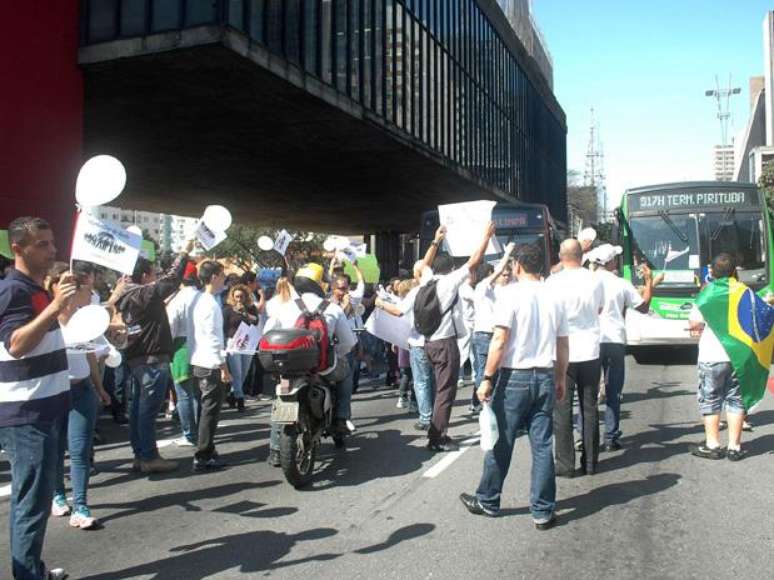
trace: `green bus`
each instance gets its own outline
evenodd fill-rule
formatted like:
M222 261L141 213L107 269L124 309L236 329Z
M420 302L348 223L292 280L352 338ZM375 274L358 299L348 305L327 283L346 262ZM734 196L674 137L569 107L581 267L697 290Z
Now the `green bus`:
M695 344L698 340L689 335L687 320L698 292L709 279L709 266L713 257L722 252L732 253L737 258L739 279L762 295L771 290L773 278L771 257L774 250L770 216L765 201L754 184L729 182L685 182L630 189L625 192L621 206L616 212L619 242L623 246L622 275L636 286L642 285L638 266L646 262L657 276L663 275L663 281L656 287L648 315L629 310L626 316L627 341L630 346L685 345Z

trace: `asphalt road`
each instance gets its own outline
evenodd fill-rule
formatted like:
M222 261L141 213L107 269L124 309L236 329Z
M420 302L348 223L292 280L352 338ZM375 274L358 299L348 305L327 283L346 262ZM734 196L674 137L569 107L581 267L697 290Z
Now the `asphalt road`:
M268 466L268 403L250 402L247 414L225 411L217 443L230 468L222 473L190 474L190 449L165 446L163 455L185 462L175 474L143 477L130 473L131 457L124 428L103 422L110 441L97 450L99 473L92 481L89 506L105 527L97 531L70 530L65 519L50 520L44 555L49 565L65 567L73 579L170 578L179 579L257 577L334 579L349 578L560 578L585 579L770 578L774 567L774 460L774 399L770 395L752 419L756 431L745 435L748 457L740 463L703 461L688 455L689 445L703 439L694 395L694 366L639 366L629 359L623 411L624 450L603 455L598 475L558 481L560 525L544 533L534 529L528 509L529 450L525 440L519 441L505 491L502 516L496 519L470 516L456 499L460 492L475 490L481 471L482 453L473 440L478 424L464 413L470 386L461 391L453 418L453 435L472 445L454 455L430 455L406 412L395 408L395 390L363 387L354 400L357 432L343 452L326 442L316 483L305 491L296 491L285 482L280 471ZM9 577L7 526L0 526L0 577ZM8 484L8 467L0 455L0 489ZM160 438L177 437L175 426L165 421ZM0 498L0 520L8 518L8 497Z

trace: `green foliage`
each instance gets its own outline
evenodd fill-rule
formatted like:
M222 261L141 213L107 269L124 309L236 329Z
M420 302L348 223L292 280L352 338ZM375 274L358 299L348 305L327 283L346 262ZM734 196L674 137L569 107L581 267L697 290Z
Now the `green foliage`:
M265 235L274 240L279 232L270 228L233 224L228 231L228 236L226 240L207 253L208 257L216 258L227 257L233 258L238 266L244 270L252 270L265 267L280 267L284 264L282 255L272 250L263 252L256 243L259 237ZM295 236L288 249L287 256L291 269L295 269L306 262L315 261L322 264L324 257L323 243L326 237L324 234L311 234L307 232L288 230Z
M759 189L764 196L769 206L774 209L774 162L769 162L764 164L761 176L758 183Z

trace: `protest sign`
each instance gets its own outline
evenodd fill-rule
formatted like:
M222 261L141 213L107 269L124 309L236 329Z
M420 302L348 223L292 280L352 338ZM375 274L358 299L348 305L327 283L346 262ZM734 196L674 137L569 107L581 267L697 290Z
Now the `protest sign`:
M14 259L14 256L10 246L10 243L7 230L0 230L0 255L5 257L9 259Z
M84 261L99 265L126 274L131 274L138 258L142 241L142 237L133 232L128 231L120 227L111 225L85 212L81 212L78 216L73 242L71 259Z
M234 336L228 341L227 352L233 354L254 354L257 350L261 335L259 327L255 325L251 325L241 322Z
M156 262L156 253L155 246L153 242L149 240L143 240L140 250L140 256L145 259L151 262Z
M273 247L275 251L284 256L290 243L294 240L293 236L287 230L283 229L277 236Z
M366 283L378 283L380 278L380 268L377 260L374 255L369 254L362 257L357 257L357 264L363 274ZM344 265L344 272L349 275L351 279L356 280L356 272L351 262L346 262Z
M396 317L382 310L375 309L367 320L365 327L367 331L374 336L388 343L398 346L399 348L408 349L408 339L411 333L411 325L407 317Z
M447 232L444 240L445 246L450 255L456 257L467 257L472 255L479 246L487 223L492 220L492 211L497 202L482 200L483 201L468 202L438 206L440 224L446 226ZM486 251L486 255L502 253L502 248L496 238L492 238Z
M200 221L195 233L196 240L202 247L205 251L209 251L227 238L225 232L214 231L207 226L204 221Z

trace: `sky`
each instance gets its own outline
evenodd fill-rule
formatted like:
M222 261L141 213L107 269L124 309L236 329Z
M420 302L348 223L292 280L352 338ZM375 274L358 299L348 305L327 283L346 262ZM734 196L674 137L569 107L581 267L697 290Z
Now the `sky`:
M554 91L568 118L568 169L584 170L589 138L590 109L594 107L602 141L609 208L617 207L625 188L670 182L713 179L713 146L721 141L716 101L705 96L705 90L714 88L716 74L725 87L731 74L733 86L743 90L731 100L732 123L729 136L745 129L749 114L749 77L763 75L763 20L767 10L774 9L773 0L652 0L644 2L629 0L533 0L534 16L545 37L554 62Z

